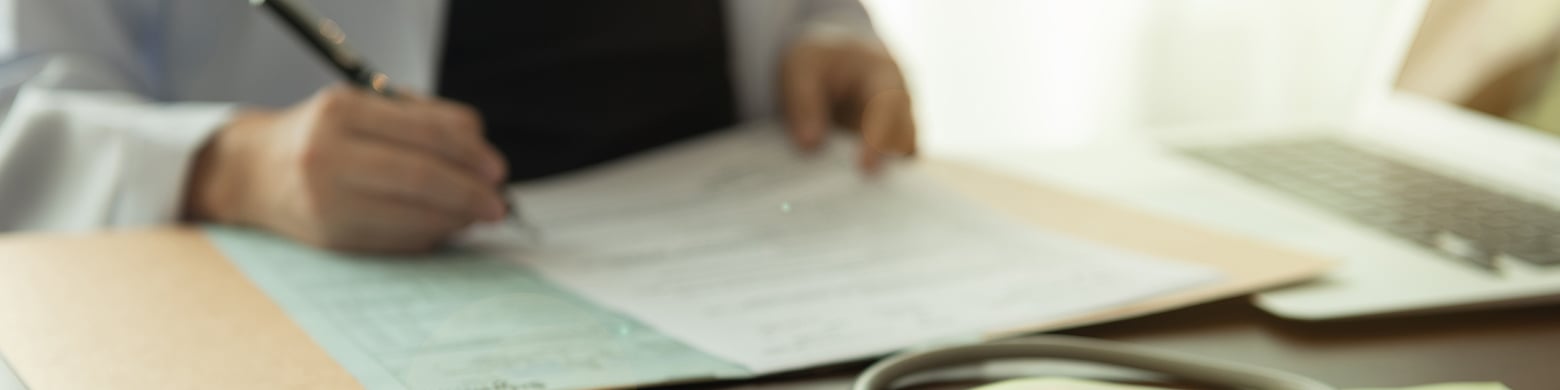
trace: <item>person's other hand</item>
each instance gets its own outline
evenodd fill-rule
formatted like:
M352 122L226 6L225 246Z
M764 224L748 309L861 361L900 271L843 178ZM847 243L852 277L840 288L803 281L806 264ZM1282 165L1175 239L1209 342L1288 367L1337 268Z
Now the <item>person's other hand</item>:
M506 176L504 158L484 140L480 117L471 109L455 103L427 98L387 99L343 85L325 89L307 101L280 112L250 111L241 113L202 150L193 166L185 208L193 218L261 227L318 247L345 251L391 253L419 252L434 249L473 221L499 221L507 211L497 189Z
M789 50L782 66L781 85L789 131L797 144L805 149L815 148L826 139L827 132L836 123L859 131L861 136L860 165L868 172L877 171L885 157L912 156L917 152L917 127L911 102L901 70L889 52L880 42L844 36L812 35L798 40Z

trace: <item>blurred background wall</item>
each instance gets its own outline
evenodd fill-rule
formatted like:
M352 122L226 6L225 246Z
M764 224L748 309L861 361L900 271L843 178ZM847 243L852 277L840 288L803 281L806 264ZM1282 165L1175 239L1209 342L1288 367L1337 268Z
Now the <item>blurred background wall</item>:
M938 153L1014 148L1030 150L1087 143L1159 129L1206 126L1258 129L1283 127L1349 125L1370 111L1372 102L1389 93L1396 81L1402 88L1459 103L1494 100L1485 90L1515 63L1532 64L1547 42L1552 50L1555 19L1560 16L1560 1L1548 0L997 0L867 0L890 46L899 54L914 87L928 151ZM1514 18L1521 19L1521 37L1514 38L1499 30ZM1527 90L1518 103L1501 106L1512 115L1539 93ZM1424 17L1425 39L1414 38ZM1535 79L1549 75L1530 71L1525 77Z

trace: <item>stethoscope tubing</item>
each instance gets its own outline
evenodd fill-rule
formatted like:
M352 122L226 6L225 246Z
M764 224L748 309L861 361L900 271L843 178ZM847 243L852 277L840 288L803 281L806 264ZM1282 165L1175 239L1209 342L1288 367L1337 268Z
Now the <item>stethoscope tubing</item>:
M854 385L853 390L890 390L895 381L908 375L933 369L1000 359L1025 358L1051 358L1103 364L1154 372L1197 382L1238 389L1263 390L1337 390L1319 381L1292 373L1270 368L1211 359L1159 350L1123 343L1069 336L1046 335L975 344L908 351L877 362L860 375Z

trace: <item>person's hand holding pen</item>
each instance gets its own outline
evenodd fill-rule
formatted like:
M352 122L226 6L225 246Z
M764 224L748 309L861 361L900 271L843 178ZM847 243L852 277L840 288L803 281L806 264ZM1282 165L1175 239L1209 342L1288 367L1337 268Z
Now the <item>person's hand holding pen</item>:
M404 96L392 100L364 89L344 85L325 89L306 102L282 111L248 111L240 114L204 148L194 166L185 207L193 218L265 228L312 245L344 251L390 253L427 251L439 246L456 233L475 222L504 220L506 214L505 203L497 190L507 174L504 158L484 139L482 121L472 108L440 99Z
M431 251L474 222L500 222L513 212L498 190L507 176L507 165L500 153L485 140L481 118L473 108L452 101L411 95L391 87L388 76L373 70L347 47L345 37L332 21L317 16L290 0L249 0L271 14L352 84L327 88L305 102L283 111L250 110L239 114L204 147L194 163L185 203L186 214L195 219L261 227L319 247L345 251L387 253Z

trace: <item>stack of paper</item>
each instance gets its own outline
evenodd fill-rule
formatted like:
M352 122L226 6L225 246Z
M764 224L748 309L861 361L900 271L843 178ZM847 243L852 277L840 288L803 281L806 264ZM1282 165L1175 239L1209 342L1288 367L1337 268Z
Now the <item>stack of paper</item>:
M975 339L987 332L1055 320L1213 281L1220 276L1208 268L1154 259L1036 229L976 205L936 186L911 168L868 179L853 170L852 146L841 144L814 156L794 153L779 130L757 128L730 132L581 174L517 189L533 223L544 232L541 245L517 245L502 234L477 234L475 250L425 259L352 258L316 251L251 232L218 228L210 230L219 246L351 372L371 388L495 388L496 384L540 388L601 387L756 375L873 356L920 344Z

